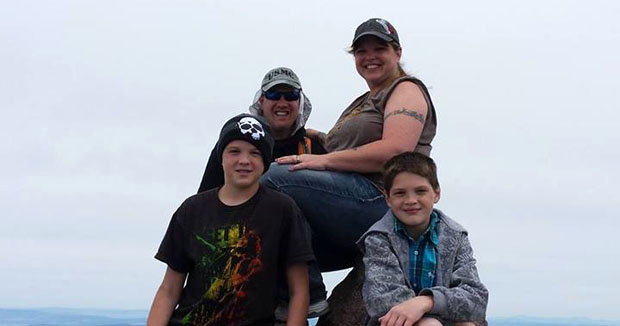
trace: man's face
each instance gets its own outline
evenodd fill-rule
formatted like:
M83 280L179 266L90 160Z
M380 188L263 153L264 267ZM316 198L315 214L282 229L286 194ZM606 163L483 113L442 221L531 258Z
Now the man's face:
M290 86L281 84L271 88L266 92L271 94L263 94L260 99L262 114L271 126L273 135L276 140L287 138L291 135L295 126L295 122L299 114L299 98L292 100L287 100L281 93L296 92L294 91L301 92ZM279 99L269 99L267 95L274 95L279 96Z
M227 144L222 153L222 165L224 172L225 184L238 189L244 189L256 185L264 170L264 165L261 153L255 146L248 142L241 140L233 140Z
M416 238L424 232L429 224L432 211L434 204L439 201L440 195L440 189L434 190L427 179L418 175L406 172L402 172L395 177L386 199L388 205L397 217L405 226L410 235Z

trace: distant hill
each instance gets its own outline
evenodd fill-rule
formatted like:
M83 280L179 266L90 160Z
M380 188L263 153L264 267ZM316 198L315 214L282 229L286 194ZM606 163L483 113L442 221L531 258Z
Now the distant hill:
M29 309L0 309L0 325L5 326L136 326L145 324L148 311L144 310L122 310L88 309L47 308ZM489 326L620 326L620 321L608 321L596 320L585 318L539 318L524 316L501 318L489 318ZM309 324L312 326L316 323L316 319L312 319Z
M144 325L146 321L147 311L141 310L113 310L79 309L48 308L43 308L39 309L0 309L0 325L5 326L131 326Z
M611 321L595 320L587 318L545 318L521 316L516 317L500 318L489 318L489 325L492 326L620 326L620 321Z

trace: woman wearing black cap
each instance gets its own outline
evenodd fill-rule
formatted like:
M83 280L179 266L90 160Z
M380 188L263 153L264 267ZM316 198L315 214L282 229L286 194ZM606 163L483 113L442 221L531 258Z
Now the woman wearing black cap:
M384 19L372 18L361 24L356 30L350 49L357 71L367 83L369 90L354 100L345 110L328 134L321 134L329 154L321 155L308 154L285 156L276 160L280 165L271 167L262 180L267 186L285 192L292 197L302 210L312 228L315 254L322 271L331 271L351 267L358 253L354 243L374 222L383 216L387 209L383 193L381 174L385 162L392 157L405 151L415 151L429 156L436 127L436 114L427 89L420 80L405 73L399 64L402 52L398 35L393 26Z

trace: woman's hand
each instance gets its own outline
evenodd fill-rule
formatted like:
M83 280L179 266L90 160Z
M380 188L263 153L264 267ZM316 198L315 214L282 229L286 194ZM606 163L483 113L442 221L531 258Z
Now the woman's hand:
M423 315L431 310L433 306L433 298L429 296L417 296L392 307L388 313L378 319L381 326L411 326L420 320L423 316Z
M288 171L292 171L304 169L317 170L326 170L328 165L327 154L323 155L307 154L303 154L299 155L294 155L284 156L275 160L279 164L292 164Z

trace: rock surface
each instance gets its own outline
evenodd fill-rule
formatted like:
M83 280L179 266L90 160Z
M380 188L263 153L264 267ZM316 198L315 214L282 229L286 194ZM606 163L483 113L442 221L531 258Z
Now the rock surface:
M364 279L364 267L360 256L358 257L353 268L349 273L333 290L331 295L327 300L330 307L330 313L320 317L316 326L359 326L363 325L367 315L361 292Z

